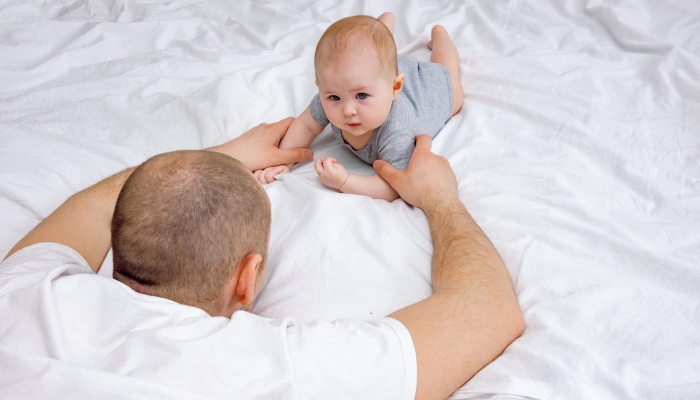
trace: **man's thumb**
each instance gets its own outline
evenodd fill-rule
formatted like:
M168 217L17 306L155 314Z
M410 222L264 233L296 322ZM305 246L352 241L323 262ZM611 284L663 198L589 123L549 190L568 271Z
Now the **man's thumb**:
M291 149L280 149L280 164L288 164L300 162L308 160L313 158L313 153L311 150L303 148L295 148Z
M387 162L382 160L376 160L373 164L374 169L377 171L378 175L386 181L391 184L395 178L398 171L397 169Z

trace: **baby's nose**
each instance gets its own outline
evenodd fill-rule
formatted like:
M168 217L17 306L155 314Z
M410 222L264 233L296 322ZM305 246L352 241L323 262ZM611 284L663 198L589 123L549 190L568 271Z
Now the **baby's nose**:
M352 116L356 115L356 108L351 104L346 104L343 109L343 115L346 116Z

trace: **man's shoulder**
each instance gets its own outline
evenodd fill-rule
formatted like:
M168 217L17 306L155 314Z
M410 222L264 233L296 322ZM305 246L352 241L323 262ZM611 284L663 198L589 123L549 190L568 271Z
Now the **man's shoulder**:
M44 278L42 277L56 269L61 269L60 274L93 273L85 259L75 250L67 246L56 243L43 242L22 248L0 263L0 296L18 285L23 287Z
M90 270L89 266L82 256L75 250L63 244L48 242L41 242L23 248L14 253L0 263L0 269L14 265L22 264L36 260L59 260L72 261L79 264L83 264Z

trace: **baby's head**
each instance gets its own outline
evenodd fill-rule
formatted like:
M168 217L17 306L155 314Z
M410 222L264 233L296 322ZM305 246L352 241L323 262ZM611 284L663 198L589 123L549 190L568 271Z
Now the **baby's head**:
M386 26L375 18L367 16L355 16L342 19L331 25L322 36L317 46L314 61L316 73L316 83L319 89L320 100L327 117L333 125L355 136L360 136L371 132L385 121L389 114L393 100L399 96L403 82L403 74L398 75L397 52L392 34Z

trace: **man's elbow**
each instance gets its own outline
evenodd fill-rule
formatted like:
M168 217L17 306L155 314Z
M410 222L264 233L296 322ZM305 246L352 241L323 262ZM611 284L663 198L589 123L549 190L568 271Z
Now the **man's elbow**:
M525 322L521 311L517 302L515 302L515 305L511 306L507 312L506 325L505 333L504 337L507 342L506 347L511 343L521 336L524 331L525 327Z
M521 336L525 329L525 322L522 314L520 310L518 308L516 318L514 319L512 329L513 327L513 341Z

